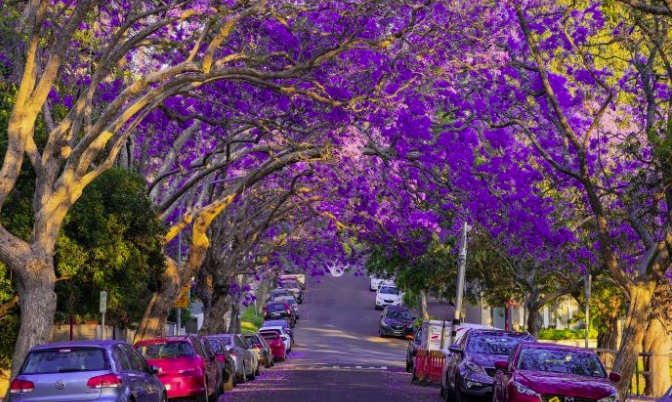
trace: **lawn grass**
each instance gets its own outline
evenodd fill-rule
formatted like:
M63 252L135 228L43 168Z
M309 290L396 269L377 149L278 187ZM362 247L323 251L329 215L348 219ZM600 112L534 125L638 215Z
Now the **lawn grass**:
M243 334L248 334L257 332L261 326L264 320L262 316L256 314L255 306L248 306L241 316L241 330Z

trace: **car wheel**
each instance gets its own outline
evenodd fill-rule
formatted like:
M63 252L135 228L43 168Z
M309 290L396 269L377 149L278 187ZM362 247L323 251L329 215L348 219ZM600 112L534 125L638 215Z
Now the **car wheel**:
M167 396L165 392L164 392L161 397L160 402L167 402Z
M406 361L406 372L411 372L412 368L412 365L410 360L409 359L408 353L407 352ZM442 392L442 397L443 395L443 390Z
M381 338L385 336L384 335L383 331L381 327L379 327L379 335Z
M417 376L416 370L414 367L412 371L412 375L411 382L413 383L418 382L419 378Z
M235 386L235 375L232 375L231 372L227 372L229 373L225 373L226 378L227 378L225 383L224 384L224 391L227 392L232 390Z
M246 383L247 379L247 371L245 366L243 363L243 367L242 374L238 379L238 383L242 384Z
M273 362L272 358L267 356L265 364L265 368L271 368L273 366Z
M256 371L252 371L248 377L247 376L247 380L251 381L255 380L256 377L255 372Z
M454 401L455 402L465 402L465 398L463 394L460 389L459 382L460 379L458 374L455 379L454 389L452 401L448 401L450 402Z
M259 376L260 374L260 370L259 365L258 363L256 370L254 374L256 375L254 376Z

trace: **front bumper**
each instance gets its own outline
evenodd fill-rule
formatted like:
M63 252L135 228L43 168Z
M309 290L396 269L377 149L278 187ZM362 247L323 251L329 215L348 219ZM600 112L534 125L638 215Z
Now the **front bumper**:
M413 333L413 327L401 327L401 328L394 326L387 326L381 325L380 330L382 335L391 336L405 337L410 334L411 336Z
M492 397L493 391L493 378L483 374L467 370L460 377L460 382L458 385L461 392L474 397Z
M384 307L388 305L399 306L402 304L400 299L395 300L393 299L378 299L377 297L376 302L376 307Z

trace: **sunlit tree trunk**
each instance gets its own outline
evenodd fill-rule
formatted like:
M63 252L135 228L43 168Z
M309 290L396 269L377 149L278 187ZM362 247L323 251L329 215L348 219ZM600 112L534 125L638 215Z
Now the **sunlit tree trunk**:
M200 332L204 334L214 334L227 332L228 328L224 318L229 310L231 303L231 297L229 296L230 282L230 278L216 278L213 285L212 301L210 307L204 317L204 320Z
M644 394L651 397L657 398L661 397L670 386L670 376L669 372L670 356L670 348L672 344L668 335L665 327L659 318L655 317L650 321L645 334L642 349L644 356L644 370L651 373L645 377L645 384Z
M646 327L649 320L651 306L655 288L655 281L643 281L633 285L628 292L630 304L627 314L618 355L615 360L613 370L621 374L622 380L616 385L620 396L623 397L628 394L630 385L634 375L637 362L646 331Z

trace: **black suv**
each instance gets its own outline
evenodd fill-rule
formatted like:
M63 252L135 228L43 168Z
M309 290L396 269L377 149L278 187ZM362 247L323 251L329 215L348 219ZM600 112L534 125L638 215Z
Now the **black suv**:
M415 317L413 317L406 307L389 305L384 308L384 309L380 317L379 326L379 334L381 337L388 336L392 336L405 337L413 334Z

